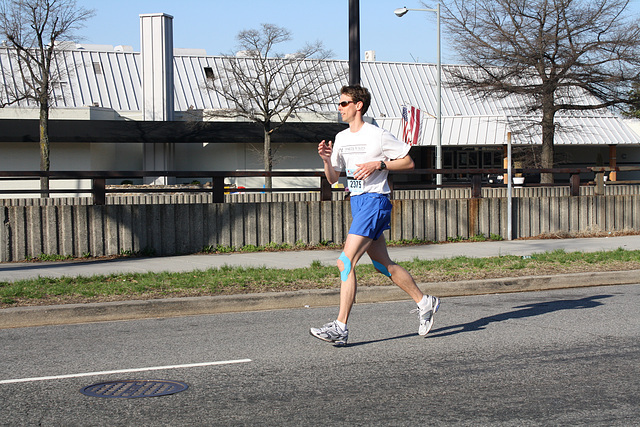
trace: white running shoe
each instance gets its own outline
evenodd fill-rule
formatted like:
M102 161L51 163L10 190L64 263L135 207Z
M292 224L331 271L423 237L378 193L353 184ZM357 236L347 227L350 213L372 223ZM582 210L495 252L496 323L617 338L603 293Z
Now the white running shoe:
M326 324L320 328L310 328L310 334L315 337L322 340L333 343L338 346L343 346L347 344L348 334L348 330L341 331L335 321Z
M426 336L431 329L433 324L433 320L434 314L438 311L440 303L440 298L433 296L429 297L431 303L430 306L423 310L423 309L418 308L412 311L412 313L418 312L420 321L419 328L419 336Z

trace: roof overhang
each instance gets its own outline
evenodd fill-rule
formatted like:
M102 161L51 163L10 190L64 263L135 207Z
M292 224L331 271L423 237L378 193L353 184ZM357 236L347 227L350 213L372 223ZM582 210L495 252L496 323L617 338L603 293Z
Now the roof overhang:
M262 142L264 138L264 131L261 125L251 122L210 122L182 121L160 122L153 121L67 120L49 120L49 142L100 143L251 143ZM315 122L311 123L295 122L288 122L272 134L272 143L302 143L317 142L323 139L333 139L336 133L345 129L347 125L343 123L329 122ZM0 119L0 143L39 142L39 121L34 119Z
M517 145L542 144L540 118L536 116L478 115L474 116L442 116L442 146L486 146L507 144L508 134L512 134L512 144ZM559 115L555 118L556 130L554 141L555 146L586 145L596 146L609 145L640 145L640 131L634 132L630 126L614 116ZM437 146L437 118L429 116L421 120L420 145ZM378 125L397 135L402 135L403 125L401 118L387 118L375 118Z

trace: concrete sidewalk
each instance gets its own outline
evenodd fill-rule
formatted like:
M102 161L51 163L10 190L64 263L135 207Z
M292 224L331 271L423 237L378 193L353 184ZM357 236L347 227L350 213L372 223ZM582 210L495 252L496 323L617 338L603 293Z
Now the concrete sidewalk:
M317 260L326 265L334 265L342 250L308 250L300 251L266 252L223 254L206 254L160 257L138 258L129 258L106 260L4 263L0 263L0 282L14 282L18 280L42 277L70 277L117 274L121 273L170 272L183 272L230 266L281 268L285 269L305 267ZM563 248L567 252L578 251L591 252L621 248L629 250L640 250L640 236L621 236L621 237L498 241L448 243L388 248L391 258L396 261L409 261L415 259L432 259L451 258L456 256L485 257L508 255L519 255L524 256ZM365 259L360 263L369 261Z
M338 290L319 290L245 295L170 299L35 307L19 307L0 310L0 328L18 327L86 322L219 313L223 312L335 305L338 300ZM182 272L229 266L281 268L296 268L308 266L315 261L334 266L341 250L309 250L304 251L271 252L211 255L198 255L102 260L24 263L0 263L0 282L13 282L23 279L42 277L85 276L169 271ZM438 259L458 256L483 257L506 255L528 256L537 253L556 250L591 252L621 248L629 250L640 250L640 236L623 236L619 237L449 243L388 248L394 261L409 261L415 259ZM444 297L451 296L485 293L527 291L568 287L636 283L640 281L639 271L627 271L480 280L445 283L431 283L419 284L424 292ZM406 299L406 295L395 286L361 287L358 292L357 302L375 302Z

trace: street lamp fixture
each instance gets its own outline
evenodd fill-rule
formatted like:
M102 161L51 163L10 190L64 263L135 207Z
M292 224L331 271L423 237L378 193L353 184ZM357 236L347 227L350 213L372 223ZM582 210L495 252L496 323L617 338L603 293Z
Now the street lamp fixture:
M405 7L401 8L399 8L394 11L395 15L399 17L401 17L405 15L405 14L410 10Z
M437 15L437 116L437 134L436 157L436 169L442 169L442 121L441 106L442 102L441 95L442 80L441 75L441 36L440 5L439 3L435 9L409 9L405 7L401 8L395 9L394 14L400 18L410 11L416 11L435 12ZM439 189L442 184L442 174L438 173L436 176L436 184Z

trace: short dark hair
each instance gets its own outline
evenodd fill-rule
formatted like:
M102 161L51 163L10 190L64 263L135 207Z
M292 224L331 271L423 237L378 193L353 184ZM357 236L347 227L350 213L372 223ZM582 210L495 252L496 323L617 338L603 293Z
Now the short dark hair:
M367 88L365 88L359 85L346 85L341 88L341 94L350 96L354 102L363 102L362 115L366 113L370 105L371 101L371 95Z

